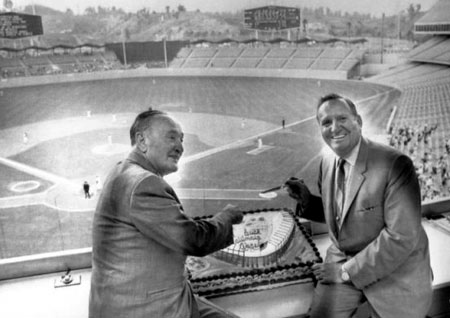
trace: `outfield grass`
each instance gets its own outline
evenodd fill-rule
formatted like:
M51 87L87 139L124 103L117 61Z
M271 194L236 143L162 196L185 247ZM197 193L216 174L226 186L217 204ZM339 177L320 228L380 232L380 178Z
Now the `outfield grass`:
M318 97L329 92L338 92L357 100L386 91L386 87L361 82L347 81L322 81L319 88L316 80L298 79L254 78L233 78L175 77L173 78L158 78L154 85L151 78L138 78L69 83L5 89L2 98L0 125L2 129L34 122L84 115L89 109L94 113L108 113L137 112L151 106L169 110L175 107L180 110L211 113L258 119L279 124L284 116L288 122L302 119L306 114L310 115L313 111Z
M0 129L13 128L32 123L83 116L90 110L93 115L106 114L136 113L150 106L179 114L181 122L185 113L190 126L185 141L185 158L231 141L240 135L247 137L253 133L247 130L256 127L260 130L265 127L260 123L267 123L267 127L280 127L283 117L288 125L314 116L317 97L329 92L338 92L360 101L372 96L378 96L362 103L365 125L381 131L388 119L391 105L396 96L396 92L380 96L389 88L360 82L322 80L320 87L315 80L259 78L174 78L151 79L142 78L73 83L6 89L2 98L0 124ZM255 140L185 164L182 170L182 179L175 186L182 188L243 189L262 189L274 186L292 176L303 177L314 193L318 163L318 157L323 145L314 119L292 127L264 136L261 141L272 148L257 155L247 154L257 146ZM23 255L90 246L90 234L93 211L73 213L65 211L58 211L45 206L27 206L25 207L0 209L1 227L0 257L4 258ZM55 129L53 138L38 143L25 151L12 155L11 159L78 182L99 175L104 179L111 166L124 157L125 152L109 156L94 154L92 148L105 143L110 135L115 143L129 145L128 127L113 128L109 127L60 137ZM233 203L245 210L280 207L290 207L293 203L285 196L281 195L270 201L235 201L190 199L183 202L188 213L195 216L213 214L228 203ZM2 189L15 180L28 179L27 175L0 166L0 172L6 171L7 178L0 182L0 195L8 195ZM207 125L204 114L223 115L224 123ZM227 131L228 123L235 125L243 118L250 120L249 125L241 130ZM72 131L70 126L62 128ZM10 140L13 144L21 140Z

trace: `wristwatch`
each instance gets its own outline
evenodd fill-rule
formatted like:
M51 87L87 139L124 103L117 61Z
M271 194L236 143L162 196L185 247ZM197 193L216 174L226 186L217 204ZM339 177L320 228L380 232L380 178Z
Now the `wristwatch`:
M347 271L344 266L344 263L341 268L341 279L345 282L346 282L350 281L350 277L348 272Z

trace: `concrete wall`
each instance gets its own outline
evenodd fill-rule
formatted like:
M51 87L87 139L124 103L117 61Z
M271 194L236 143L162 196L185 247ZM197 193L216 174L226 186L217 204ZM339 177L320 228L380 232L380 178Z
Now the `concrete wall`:
M85 73L50 75L46 75L31 77L22 77L3 79L0 82L0 88L30 86L70 82L125 78L161 76L202 76L241 77L260 77L283 78L310 78L340 80L346 80L348 75L346 71L310 70L293 70L271 69L207 68L160 68L146 69L118 70Z

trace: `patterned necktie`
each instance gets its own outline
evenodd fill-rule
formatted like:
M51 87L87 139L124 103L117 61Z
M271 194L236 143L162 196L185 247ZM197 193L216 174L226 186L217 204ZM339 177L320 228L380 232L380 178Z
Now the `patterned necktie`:
M342 214L343 206L344 208L345 190L345 165L346 161L344 159L340 158L339 158L337 167L336 172L336 189L335 193L336 205L336 219L338 223L340 223Z

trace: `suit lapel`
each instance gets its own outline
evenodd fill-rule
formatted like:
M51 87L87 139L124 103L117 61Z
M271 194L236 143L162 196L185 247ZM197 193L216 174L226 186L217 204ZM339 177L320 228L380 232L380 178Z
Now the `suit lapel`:
M332 239L336 240L337 235L338 231L337 225L335 219L335 207L334 194L335 172L335 156L326 156L323 161L323 176L324 176L322 189L327 192L322 193L324 200L323 199L325 216L328 221L332 234Z

